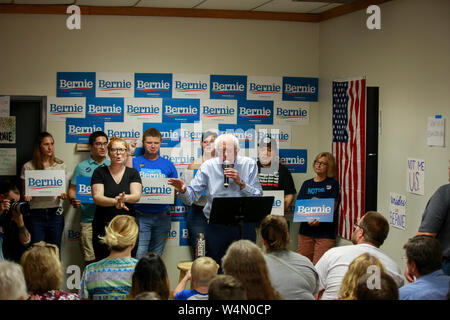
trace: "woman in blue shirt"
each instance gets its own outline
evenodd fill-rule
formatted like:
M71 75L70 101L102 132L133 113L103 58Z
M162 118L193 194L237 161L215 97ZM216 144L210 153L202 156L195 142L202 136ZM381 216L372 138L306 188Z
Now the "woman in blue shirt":
M333 222L320 222L316 219L308 222L302 222L300 225L298 241L298 247L297 252L309 258L315 265L320 258L324 253L335 245L336 231L338 216L338 206L340 201L339 184L335 178L335 160L333 155L328 152L322 152L317 155L313 163L313 168L316 174L314 178L304 181L297 197L297 200L304 199L327 198L331 198L335 199L334 214Z

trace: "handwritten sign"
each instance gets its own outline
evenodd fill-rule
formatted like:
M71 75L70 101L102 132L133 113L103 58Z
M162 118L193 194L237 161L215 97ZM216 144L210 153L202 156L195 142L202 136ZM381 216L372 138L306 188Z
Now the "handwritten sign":
M142 178L142 190L141 197L138 203L151 204L174 204L174 187L168 184L168 178Z
M0 117L0 143L5 144L15 144L16 142L16 121L14 116L10 117Z
M443 116L437 116L433 117L429 117L428 119L427 136L427 145L430 146L435 146L444 147L445 125L445 120L441 117Z
M399 229L406 230L406 196L396 193L390 193L389 214L389 224L394 227Z
M16 174L16 148L1 148L0 151L1 156L0 159L0 175L4 175L15 176Z
M77 183L76 188L76 200L78 200L82 203L94 203L92 196L91 183L91 177L78 176L76 180Z
M272 208L271 215L283 216L284 214L284 191L274 190L266 190L264 191L263 192L263 196L274 196L274 200Z
M422 195L424 195L425 191L424 185L425 175L425 161L420 159L407 158L407 162L406 185L406 190L411 193Z
M25 192L27 196L59 196L63 193L65 193L65 170L25 170Z
M316 219L320 222L333 222L334 205L335 199L331 198L325 198L321 199L317 199L297 200L296 203L294 213L294 222L305 222L312 221Z

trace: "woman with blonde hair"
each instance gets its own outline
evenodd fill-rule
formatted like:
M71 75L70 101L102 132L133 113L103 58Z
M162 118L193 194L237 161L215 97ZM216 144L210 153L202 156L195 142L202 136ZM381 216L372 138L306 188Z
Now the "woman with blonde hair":
M27 228L31 235L31 243L36 243L42 241L54 244L60 248L64 224L63 210L61 200L66 198L66 193L56 196L46 196L32 197L26 194L25 189L25 172L35 170L65 170L65 166L64 162L56 157L54 153L55 149L53 136L47 132L41 132L35 141L32 159L24 164L22 169L21 176L24 196L24 200L30 203L31 212L25 221Z
M233 276L241 282L247 293L248 300L278 300L283 298L273 287L270 280L267 266L261 249L252 242L248 240L239 240L231 244L222 260L222 266L225 274Z
M366 274L379 274L387 272L379 259L367 253L364 253L353 260L350 264L348 270L345 275L342 281L338 296L342 300L356 300L356 296L355 292L358 285L359 279Z
M59 251L56 245L42 241L32 245L22 256L20 262L22 266L28 290L30 295L28 300L80 300L80 297L76 294L71 293L59 290L63 281L63 269L59 257Z
M330 198L334 199L334 213L332 222L320 222L316 219L306 222L300 222L297 252L302 255L310 259L314 265L318 262L322 255L328 250L335 246L336 231L338 219L338 208L340 201L340 192L339 183L334 179L335 175L335 160L333 155L328 152L321 152L315 158L313 162L313 168L316 175L314 178L304 181L297 197L297 200L324 198Z
M136 169L127 167L124 164L127 157L127 144L125 140L113 136L108 143L108 152L111 162L109 166L103 166L99 167L94 171L91 180L92 192L94 203L97 205L92 224L93 228L93 245L96 259L100 260L108 256L109 252L108 247L98 238L105 235L105 228L114 217L118 215L129 215L135 217L135 210L133 204L139 201L141 195L142 183L139 173ZM135 256L135 250L132 255Z
M110 248L110 252L109 256L102 260L88 265L84 270L81 282L79 294L83 299L104 300L125 300L129 293L133 274L137 260L131 257L131 253L135 245L138 234L138 226L134 217L127 215L119 215L113 218L106 229L105 236L100 239Z

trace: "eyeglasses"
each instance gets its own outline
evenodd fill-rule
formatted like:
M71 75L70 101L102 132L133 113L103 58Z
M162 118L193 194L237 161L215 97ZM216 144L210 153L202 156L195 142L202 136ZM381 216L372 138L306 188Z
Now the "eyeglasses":
M127 149L123 148L111 148L110 151L112 153L123 154L125 153Z
M354 223L354 226L355 230L357 226L358 227L363 230L365 229L360 225L358 223Z
M106 147L108 144L108 142L100 143L102 142L96 142L95 141L94 146L99 147Z
M328 166L328 163L319 161L315 161L314 164L317 165L324 166Z

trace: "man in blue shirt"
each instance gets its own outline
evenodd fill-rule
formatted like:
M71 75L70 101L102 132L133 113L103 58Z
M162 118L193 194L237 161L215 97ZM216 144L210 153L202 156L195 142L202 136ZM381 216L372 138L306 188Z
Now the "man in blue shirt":
M235 197L262 196L262 189L258 179L258 168L256 163L252 158L237 156L239 149L239 142L237 138L230 134L222 134L215 141L216 157L205 161L200 167L194 178L188 186L180 179L169 179L169 184L173 185L180 194L180 197L186 205L190 205L197 200L201 196L204 189L206 189L206 197L207 201L203 211L206 218L209 222L212 203L214 197ZM222 256L224 255L228 247L232 242L240 239L239 234L239 227L214 224L208 224L205 237L207 256L212 257L220 266ZM255 223L244 223L243 228L243 238L256 242ZM225 169L222 166L226 159L234 166ZM224 176L229 177L229 187L224 187Z
M439 241L433 237L421 235L418 235L408 240L404 246L407 260L405 274L407 279L413 278L417 279L413 282L404 286L399 289L399 300L446 300L449 289L450 277L444 274L442 267L442 253Z
M89 159L82 161L75 167L68 191L69 200L74 208L81 208L81 241L82 251L86 265L87 265L95 261L95 256L92 241L92 222L96 208L95 204L85 203L80 203L80 200L76 200L76 186L78 177L92 177L94 170L100 166L106 166L110 165L110 160L106 158L107 153L108 137L103 131L95 131L89 137L89 149L91 153Z
M139 204L135 204L136 214L139 226L139 233L137 253L136 256L138 259L150 251L162 255L171 225L170 211L169 204ZM144 132L143 137L144 155L137 157L133 159L133 167L140 172L141 178L177 178L178 174L174 165L171 161L159 156L162 138L161 134L156 128L149 128ZM130 150L136 145L132 144Z

